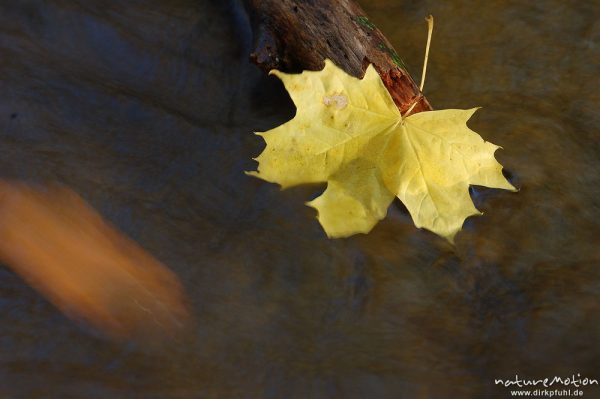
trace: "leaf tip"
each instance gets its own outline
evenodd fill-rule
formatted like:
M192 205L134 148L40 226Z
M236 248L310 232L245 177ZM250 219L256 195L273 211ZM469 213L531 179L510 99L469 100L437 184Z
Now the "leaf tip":
M282 72L276 69L273 69L268 72L269 77L270 76L273 75L277 77L279 79L283 81L283 80L285 73Z
M466 110L469 114L467 120L471 118L477 111L483 108L482 106L477 106Z
M320 197L318 197L310 201L305 201L304 205L314 209L316 210L316 214L314 217L319 223L320 224L328 239L332 239L339 238L341 237L337 236L328 229L324 223L321 217L321 215L318 203Z
M316 200L316 198L310 201L306 201L304 204L304 205L312 208L318 211L317 212L316 218L318 219L318 215L319 215L317 204L316 206L314 203Z

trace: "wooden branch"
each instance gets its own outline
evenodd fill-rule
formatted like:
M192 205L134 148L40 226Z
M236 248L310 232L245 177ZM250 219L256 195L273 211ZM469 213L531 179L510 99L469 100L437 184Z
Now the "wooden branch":
M328 58L351 75L362 78L368 65L373 64L403 115L414 102L419 101L411 113L415 113L433 109L406 70L404 63L386 38L369 20L358 4L351 0L245 0L245 5L249 14L254 34L254 50L250 56L252 61L267 72L273 69L289 72L299 72L303 70L321 70L324 66L323 60Z

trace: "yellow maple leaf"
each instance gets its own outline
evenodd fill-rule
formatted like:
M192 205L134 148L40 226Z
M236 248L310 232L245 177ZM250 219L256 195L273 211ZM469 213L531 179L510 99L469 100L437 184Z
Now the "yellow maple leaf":
M464 110L454 109L423 112L406 117L402 116L373 66L368 66L363 80L352 77L326 59L323 71L305 71L300 74L288 74L277 71L271 72L281 79L297 108L297 113L291 121L264 133L257 133L266 141L266 149L255 159L259 162L258 171L248 173L267 181L280 184L284 188L304 183L328 182L324 194L306 204L318 210L318 219L329 237L342 237L369 232L379 220L383 219L395 195L406 205L416 226L428 229L452 241L468 216L481 213L473 206L468 189L470 184L516 190L502 175L502 167L493 156L498 146L487 142L467 127L466 122L477 109Z

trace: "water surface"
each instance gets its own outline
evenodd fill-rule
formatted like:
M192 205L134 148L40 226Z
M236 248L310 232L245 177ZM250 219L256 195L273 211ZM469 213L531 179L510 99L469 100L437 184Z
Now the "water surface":
M489 1L477 5L467 1L360 1L373 22L387 35L418 80L426 36L424 18L430 12L437 18L425 93L435 108L483 106L470 125L486 139L505 147L496 154L521 192L475 189L472 196L486 216L469 219L453 247L431 233L416 229L402 206L396 204L369 235L328 241L305 201L319 192L319 187L300 187L281 192L276 186L244 176L264 144L251 132L268 129L289 119L295 111L280 84L247 62L251 35L242 8L236 3L191 0L111 1L27 0L0 4L0 177L36 181L55 181L72 187L111 221L177 273L186 287L196 320L191 338L152 346L112 342L84 326L67 319L8 269L0 268L0 398L504 398L507 390L493 386L493 379L521 375L540 377L578 373L599 379L600 212L599 67L600 15L593 2L545 2ZM600 393L586 389L585 397Z

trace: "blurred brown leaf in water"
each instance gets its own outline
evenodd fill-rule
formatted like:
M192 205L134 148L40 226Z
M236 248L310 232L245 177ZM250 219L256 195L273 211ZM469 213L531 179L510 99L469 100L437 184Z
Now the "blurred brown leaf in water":
M0 261L5 263L67 315L75 319L81 319L114 338L145 338L175 334L183 328L188 317L182 287L175 275L138 245L111 226L78 195L65 187L57 186L44 187L0 181Z

